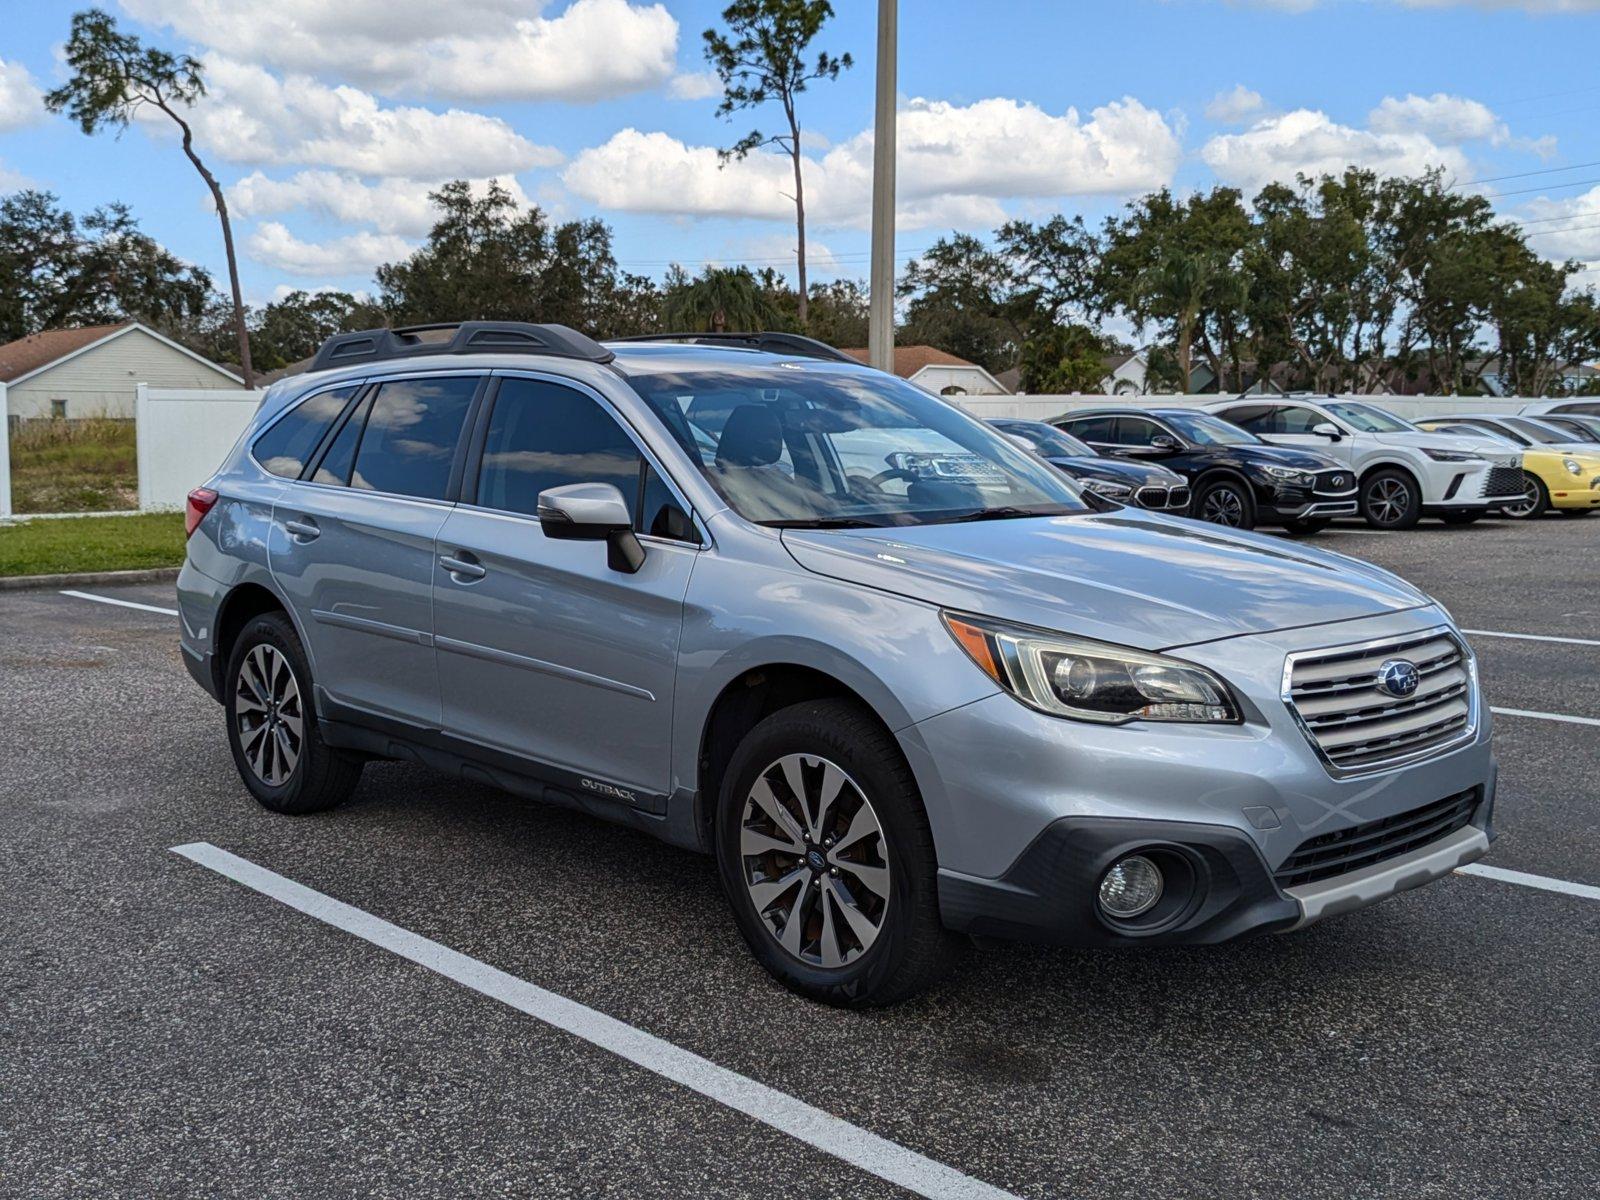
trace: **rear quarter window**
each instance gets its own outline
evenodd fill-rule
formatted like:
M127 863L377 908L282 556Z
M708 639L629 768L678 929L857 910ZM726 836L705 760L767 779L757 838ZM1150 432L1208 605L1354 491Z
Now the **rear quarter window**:
M303 400L286 413L253 442L251 452L256 462L270 474L298 480L324 438L357 390L355 385L319 392Z

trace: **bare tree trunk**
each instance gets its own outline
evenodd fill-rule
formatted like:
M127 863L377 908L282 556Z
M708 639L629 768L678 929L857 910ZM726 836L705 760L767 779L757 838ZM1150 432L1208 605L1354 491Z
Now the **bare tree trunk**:
M221 225L230 280L235 329L240 357L241 374L246 388L254 388L254 375L239 274L230 221L224 194L217 180L193 149L191 127L171 109L162 104L163 109L178 124L182 132L182 149L211 191Z
M803 331L807 326L809 309L805 212L800 131L791 111L790 119L791 137L791 153L795 186L795 198L797 229L797 274L798 288L797 319Z

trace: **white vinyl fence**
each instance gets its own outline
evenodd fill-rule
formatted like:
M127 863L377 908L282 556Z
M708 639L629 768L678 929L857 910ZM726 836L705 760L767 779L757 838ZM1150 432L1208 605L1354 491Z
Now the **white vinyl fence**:
M0 521L9 518L12 514L10 460L10 423L7 396L7 385L0 381Z
M201 483L220 466L245 429L260 403L261 391L155 388L139 383L136 392L136 430L139 507L142 512L181 509L190 490Z
M1006 417L1045 420L1065 412L1105 406L1160 407L1195 407L1235 398L1232 394L1164 395L1105 395L1072 394L1052 395L959 396L954 398L961 407L976 416L987 419ZM1517 413L1530 399L1525 397L1397 396L1388 395L1344 395L1336 398L1369 403L1408 420L1419 420L1456 413Z

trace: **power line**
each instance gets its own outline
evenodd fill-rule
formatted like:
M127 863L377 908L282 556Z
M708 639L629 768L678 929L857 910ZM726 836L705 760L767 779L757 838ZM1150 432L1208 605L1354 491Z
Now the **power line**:
M1549 168L1484 178L1453 184L1452 189L1474 187L1487 183L1572 171L1589 168L1600 167L1600 161L1593 161L1556 168Z
M1506 191L1488 194L1482 198L1490 200L1548 190L1585 186L1600 184L1600 178L1592 178L1547 186L1542 185L1529 188Z

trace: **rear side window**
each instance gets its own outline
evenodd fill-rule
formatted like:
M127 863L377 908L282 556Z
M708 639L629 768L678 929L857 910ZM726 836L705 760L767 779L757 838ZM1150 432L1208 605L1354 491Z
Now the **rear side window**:
M1107 416L1089 418L1065 423L1065 428L1076 437L1086 442L1108 444L1113 442L1113 430L1115 418Z
M283 416L252 444L252 455L263 468L277 476L294 479L299 478L326 434L356 391L355 385L321 392L307 398Z
M471 403L480 379L465 376L389 382L378 388L369 407L356 454L350 487L426 499L444 499L448 491L451 469Z

